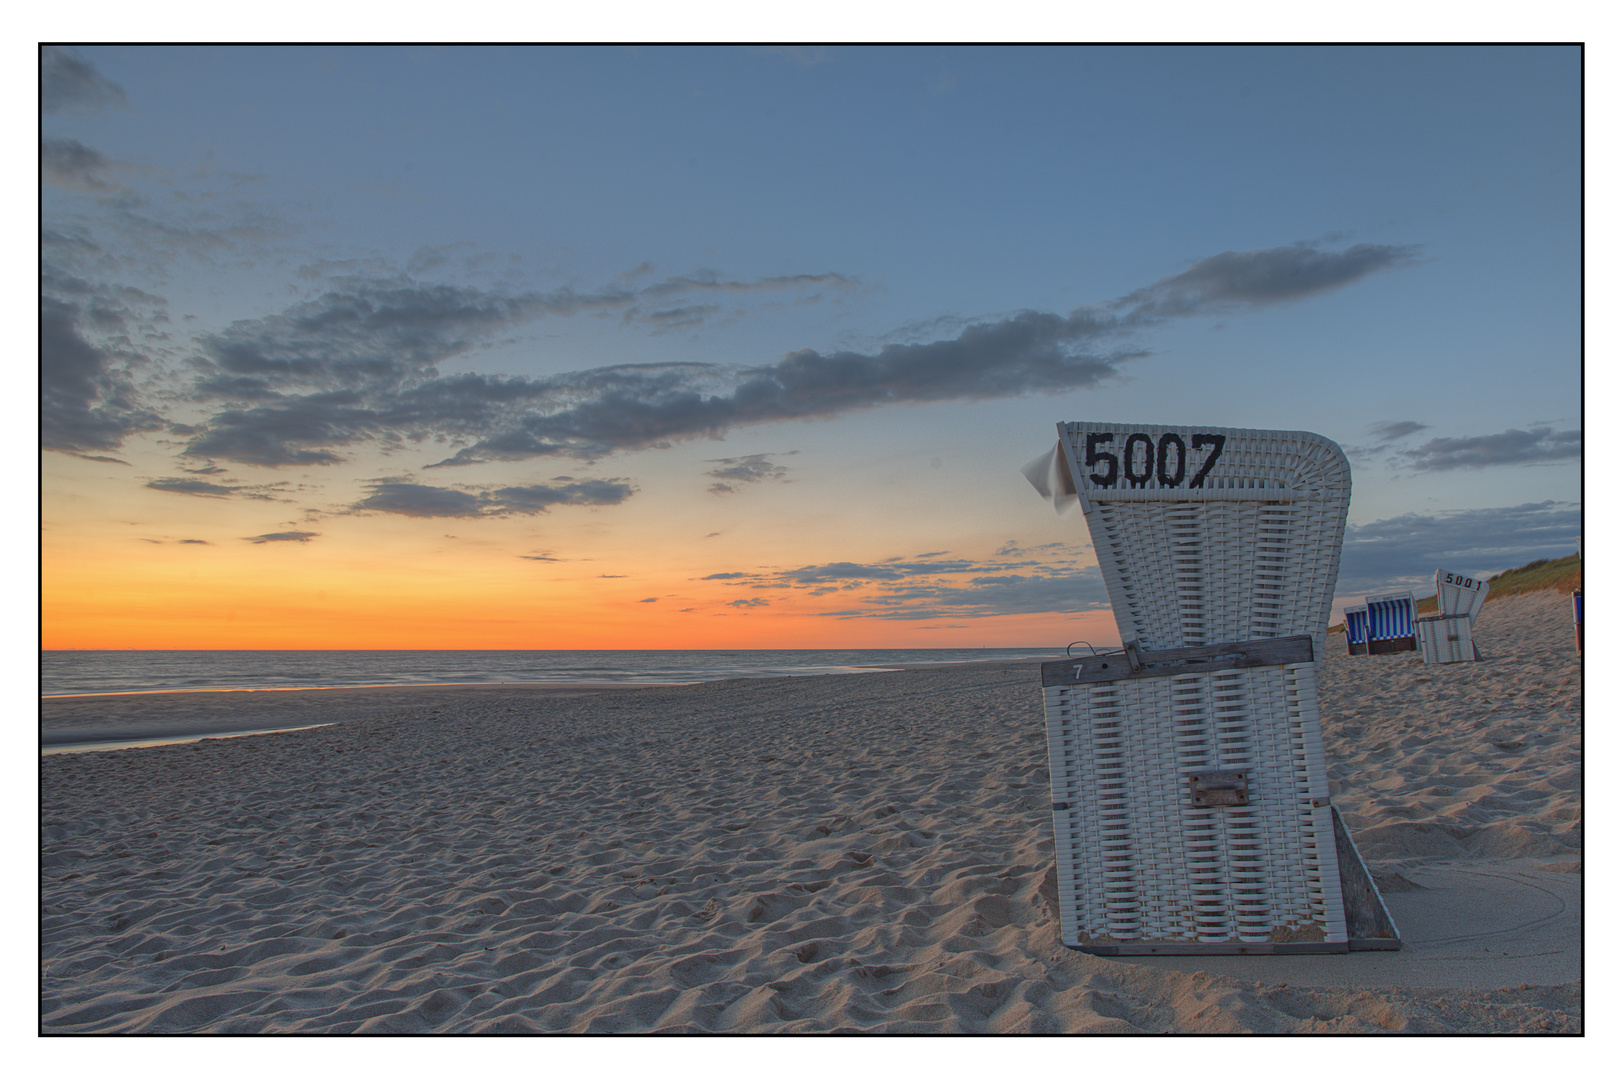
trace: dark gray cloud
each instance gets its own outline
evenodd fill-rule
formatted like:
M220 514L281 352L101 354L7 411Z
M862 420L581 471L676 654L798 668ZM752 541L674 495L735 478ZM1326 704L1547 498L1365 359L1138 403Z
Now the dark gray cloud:
M334 464L342 459L327 447L340 447L388 433L375 411L358 405L362 399L353 392L305 395L289 401L286 405L224 410L214 415L184 449L186 455L266 466Z
M356 510L371 510L412 517L477 517L482 515L485 502L478 496L468 492L404 482L384 482L371 485L371 494L353 505Z
M698 327L721 309L717 305L686 305L679 307L648 312L639 317L659 330L674 330ZM630 312L626 319L630 322Z
M258 536L245 538L249 543L259 544L279 542L289 542L306 543L322 534L312 532L292 531L263 534Z
M119 163L107 158L98 151L71 138L44 138L41 143L41 180L45 184L88 193L103 194L119 191L123 188L105 174L110 170L119 167Z
M933 560L909 562L895 561L869 565L841 562L799 568L782 573L781 580L798 584L859 581L898 581L920 574L963 574L977 569L977 564L964 560Z
M1370 425L1369 431L1380 445L1391 444L1428 428L1429 425L1411 420L1387 421Z
M789 471L787 467L773 462L769 454L757 454L731 458L713 459L707 462L718 466L705 474L716 478L717 482L710 485L709 490L716 494L732 494L738 491L740 485L771 481L785 481ZM798 451L790 451L791 456Z
M963 584L923 584L866 596L862 607L826 613L840 619L867 618L914 621L948 618L983 618L1017 614L1074 614L1108 607L1108 598L1097 567L1073 568L1055 567L1040 573L975 576Z
M1119 376L1125 363L1149 354L1111 340L1171 316L1294 298L1338 287L1411 258L1407 248L1360 245L1338 253L1302 246L1222 254L1104 308L1078 308L1066 315L1029 311L962 325L951 338L884 345L873 352L797 350L773 364L745 368L706 364L624 364L535 379L467 374L441 377L436 366L527 320L588 310L635 309L643 299L685 292L739 292L853 284L841 274L796 275L742 282L705 274L674 278L637 290L616 286L588 296L564 291L508 296L477 289L425 285L405 279L347 279L320 296L269 318L245 321L203 340L207 368L198 391L227 402L186 449L188 454L263 465L307 465L337 462L344 447L361 442L448 439L462 446L439 466L564 455L587 460L615 452L722 434L738 426L835 416L889 405L993 399L1094 388Z
M46 45L41 47L40 57L41 73L40 107L43 114L77 111L99 111L110 106L125 105L125 95L121 88L101 75L92 65L72 51L59 46Z
M157 490L189 495L209 497L227 497L235 493L237 489L230 486L214 484L205 481L174 478L160 478L149 482L144 486Z
M616 505L623 502L635 492L629 484L619 481L589 480L575 481L567 477L560 477L561 483L496 488L490 495L494 503L507 513L535 513L544 511L555 505Z
M356 280L269 318L239 321L223 332L203 338L200 343L221 374L260 381L255 386L304 387L321 390L374 387L393 391L408 379L556 303L539 295L502 296L474 288L424 284L399 280Z
M1411 513L1347 528L1335 594L1342 596L1376 593L1387 588L1417 587L1427 595L1437 569L1487 576L1542 557L1564 556L1576 550L1582 512L1578 504L1551 501L1508 507L1458 511L1429 515Z
M1549 427L1536 427L1528 430L1509 429L1500 434L1470 437L1433 439L1417 448L1401 452L1412 468L1422 471L1436 471L1504 465L1535 464L1574 459L1582 456L1582 433L1579 429L1557 432Z
M1240 305L1256 306L1295 300L1341 288L1377 271L1403 266L1416 261L1418 247L1411 245L1358 244L1340 251L1326 251L1315 245L1301 243L1288 246L1239 252L1229 251L1198 261L1187 270L1131 293L1109 306L1127 311L1126 319L1138 322L1193 315Z
M617 367L532 382L523 388L532 402L558 403L550 411L528 410L440 464L458 464L559 454L590 458L618 450L719 434L738 426L793 419L821 418L886 405L1009 397L1032 392L1057 392L1095 386L1118 375L1121 362L1145 353L1120 350L1103 354L1078 351L1077 347L1106 331L1094 313L1083 311L1066 317L1029 311L996 322L968 327L955 339L922 344L886 345L876 353L797 351L772 366L730 370L696 365Z
M857 289L861 284L855 279L836 273L786 275L774 276L748 281L725 280L714 270L703 270L691 275L673 276L655 284L643 287L637 291L638 296L653 299L660 299L694 293L714 292L739 294L826 287L847 291Z
M941 558L944 553L871 563L836 562L781 571L719 573L702 579L727 581L752 590L804 590L810 597L849 592L857 605L823 615L840 619L872 618L912 621L1040 613L1071 613L1101 608L1109 604L1096 567L1081 568L1065 557L1077 554L1065 545L1045 545L1059 561L1011 560L980 560Z
M557 505L617 505L635 493L630 485L621 481L587 480L559 477L555 483L504 487L489 491L474 492L392 480L375 482L369 485L370 493L351 508L423 518L454 517L467 518L542 513Z
M119 351L92 343L81 330L81 323L104 324L117 317L116 309L105 307L86 294L80 303L42 294L40 322L41 448L74 452L116 449L132 433L161 429L165 421L139 401L129 371L130 362L140 359L127 350Z
M1369 425L1367 431L1375 441L1369 444L1344 446L1343 450L1352 461L1365 463L1390 452L1394 444L1427 429L1429 425L1413 420L1384 421ZM1387 464L1396 466L1398 459L1387 456Z

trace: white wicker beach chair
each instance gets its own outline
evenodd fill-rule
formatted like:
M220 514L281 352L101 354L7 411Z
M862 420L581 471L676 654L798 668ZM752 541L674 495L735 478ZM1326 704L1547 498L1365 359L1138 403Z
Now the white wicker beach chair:
M1369 624L1368 649L1370 655L1386 654L1403 651L1414 651L1417 647L1415 632L1416 602L1412 591L1366 597Z
M1328 790L1317 706L1317 685L1350 494L1349 464L1337 445L1320 436L1302 432L1090 423L1059 424L1061 452L1068 459L1125 650L1043 664L1062 942L1094 953L1343 952L1353 945L1395 949L1398 937L1350 838L1340 845ZM1362 898L1349 906L1344 883Z
M1368 651L1368 614L1366 605L1344 608L1345 633L1348 655L1366 655Z

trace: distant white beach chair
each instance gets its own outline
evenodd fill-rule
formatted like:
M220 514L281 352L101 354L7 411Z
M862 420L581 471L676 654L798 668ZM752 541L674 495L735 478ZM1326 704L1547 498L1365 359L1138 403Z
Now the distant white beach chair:
M1473 661L1481 658L1473 639L1473 624L1488 594L1488 582L1479 577L1438 570L1435 578L1438 602L1438 614L1417 617L1415 621L1415 635L1424 662L1429 664Z
M1087 521L1124 649L1042 665L1063 943L1098 954L1327 952L1398 947L1398 936L1367 870L1330 803L1317 704L1317 685L1350 494L1350 471L1340 448L1323 437L1303 432L1091 423L1059 424L1060 447Z
M1366 605L1344 608L1346 646L1349 655L1366 655L1368 651L1368 613Z
M1412 591L1365 597L1368 614L1368 653L1374 655L1416 650L1417 646L1415 635L1416 601Z

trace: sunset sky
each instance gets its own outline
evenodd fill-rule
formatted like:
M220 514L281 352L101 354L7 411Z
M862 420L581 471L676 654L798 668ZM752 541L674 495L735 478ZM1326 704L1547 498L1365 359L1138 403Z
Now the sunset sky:
M1019 473L1071 419L1309 430L1337 440L1353 462L1354 492L1337 602L1429 582L1438 567L1480 574L1576 550L1581 498L1581 53L1577 48L1366 49L132 48L90 47L41 52L41 627L44 648L748 648L1046 646L1114 637L1082 515L1058 516Z

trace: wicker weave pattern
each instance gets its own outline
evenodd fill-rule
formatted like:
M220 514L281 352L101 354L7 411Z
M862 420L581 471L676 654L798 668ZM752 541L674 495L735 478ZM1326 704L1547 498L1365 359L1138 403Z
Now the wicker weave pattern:
M1058 853L1062 939L1071 944L1114 942L1265 942L1280 936L1346 940L1333 846L1327 847L1328 867L1321 862L1321 846L1330 842L1328 807L1314 808L1313 800L1328 801L1324 759L1316 709L1316 663L1048 688L1051 791ZM1223 767L1248 769L1252 780L1250 806L1196 809L1186 795L1188 774Z
M1317 704L1316 662L1049 687L1045 691L1063 942L1071 945L1156 944L1241 945L1274 941L1346 942ZM1332 442L1306 433L1088 423L1060 425L1119 630L1148 651L1309 633L1322 656L1350 492L1347 460ZM1087 435L1109 432L1118 451L1132 433L1146 433L1154 446L1170 431L1188 445L1222 434L1224 450L1199 489L1176 485L1107 488L1089 481ZM1188 795L1189 774L1223 768L1247 770L1249 805L1196 808ZM1141 457L1132 471L1148 471Z

